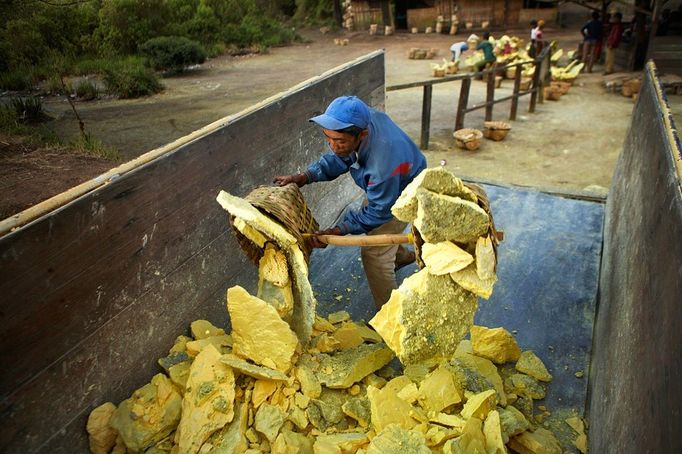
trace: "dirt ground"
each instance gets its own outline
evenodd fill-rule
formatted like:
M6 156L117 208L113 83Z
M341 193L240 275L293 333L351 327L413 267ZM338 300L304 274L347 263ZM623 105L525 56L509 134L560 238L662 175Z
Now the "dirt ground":
M379 48L386 50L386 85L410 82L430 78L430 63L449 57L449 44L467 36L397 34L389 37L355 33L322 34L316 31L305 32L308 43L272 49L266 54L237 57L222 56L180 76L164 79L165 91L157 95L137 100L102 100L78 103L77 107L88 131L107 145L118 148L125 159L130 159L192 132L220 118L234 113L320 73ZM478 151L466 152L455 148L452 133L459 90L459 82L441 84L434 87L430 144L426 154L432 166L445 159L449 168L459 175L504 183L556 189L569 192L588 190L604 196L610 183L613 168L629 124L633 100L602 89L601 67L597 66L594 74L583 74L569 93L557 102L548 101L538 105L535 114L527 113L529 96L521 99L517 118L508 139L502 142L485 141ZM9 194L32 194L24 204L24 208L76 184L80 173L82 182L97 175L112 163L68 158L59 154L56 164L45 164L43 172L20 170L22 177L8 179L12 171L3 171L1 185L6 199L13 198ZM418 143L419 139L422 89L387 92L386 111ZM55 118L51 125L62 138L70 141L78 132L78 126L67 102L63 98L51 97L44 100L45 110ZM549 29L545 35L567 51L578 45L578 33ZM407 60L407 52L410 47L438 48L440 54L435 60ZM483 101L485 84L475 80L470 97L470 105ZM467 115L464 126L482 128L483 109ZM9 148L0 157L0 166L5 167L8 159L18 161L21 153ZM495 104L494 119L507 120L509 104ZM511 92L511 81L505 81L496 96L501 97ZM335 46L334 37L350 38L349 46ZM526 30L515 30L507 34L523 36ZM13 199L12 209L19 209L22 203Z

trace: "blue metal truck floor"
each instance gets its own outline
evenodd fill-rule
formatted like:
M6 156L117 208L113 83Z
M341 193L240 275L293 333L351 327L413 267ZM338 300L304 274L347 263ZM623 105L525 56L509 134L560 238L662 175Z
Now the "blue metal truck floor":
M561 418L573 414L584 415L601 252L604 203L571 199L524 189L484 185L489 197L496 226L505 233L498 251L498 278L491 300L479 299L479 309L474 323L490 327L502 326L514 334L522 350L533 350L543 361L553 376L546 399L540 403ZM331 247L313 252L310 267L310 279L318 300L318 313L323 315L340 310L348 311L353 319L367 321L373 317L375 311L360 259L359 247ZM417 270L415 264L399 270L398 282Z

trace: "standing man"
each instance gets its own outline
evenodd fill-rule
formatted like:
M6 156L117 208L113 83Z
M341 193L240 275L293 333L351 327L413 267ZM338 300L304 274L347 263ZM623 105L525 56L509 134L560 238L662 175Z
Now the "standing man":
M596 48L597 44L602 38L602 24L600 20L600 13L597 11L592 11L592 19L583 26L581 30L584 39L583 50L583 61L586 65L588 74L592 72L593 65L596 59Z
M607 47L606 52L606 68L604 74L608 75L614 72L616 50L620 43L623 34L622 13L617 12L613 15L612 22L606 44Z
M294 182L300 187L314 182L331 181L348 171L357 185L366 192L365 206L356 211L349 211L336 226L317 233L334 235L357 234L389 234L402 233L407 225L392 216L391 208L404 188L426 167L426 158L414 143L385 113L370 108L356 96L343 96L332 101L324 113L308 120L321 127L329 149L319 160L309 165L305 172L286 176L276 176L273 181L279 186ZM377 310L389 299L392 290L396 288L395 270L415 260L415 253L397 245L375 247L362 247L361 252L363 265ZM313 239L313 247L325 246Z

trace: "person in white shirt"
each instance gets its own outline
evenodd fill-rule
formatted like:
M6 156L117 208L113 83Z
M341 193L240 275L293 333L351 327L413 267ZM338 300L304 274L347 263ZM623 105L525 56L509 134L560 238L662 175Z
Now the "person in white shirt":
M475 34L471 34L466 41L458 42L453 44L450 48L452 55L452 62L458 62L463 52L468 50L476 44L480 40Z

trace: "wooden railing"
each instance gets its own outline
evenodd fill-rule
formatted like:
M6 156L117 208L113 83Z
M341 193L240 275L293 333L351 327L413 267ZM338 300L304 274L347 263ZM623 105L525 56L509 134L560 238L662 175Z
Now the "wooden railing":
M387 86L385 91L395 91L418 87L423 87L422 111L421 120L420 148L428 149L430 133L431 111L433 85L457 81L462 81L461 85L454 127L455 131L463 127L465 115L470 112L480 109L485 108L485 120L490 121L493 117L493 108L494 104L511 100L510 119L515 121L518 107L518 101L520 97L530 94L529 112L534 112L537 101L543 102L543 93L542 89L549 76L550 66L550 49L548 45L535 60L501 66L494 66L484 71L458 74L441 78ZM503 98L495 99L495 75L504 74L509 68L516 68L512 94ZM485 77L487 82L485 102L468 107L468 103L472 78L479 77ZM531 86L528 90L520 90L522 68L527 65L534 65L535 69Z

